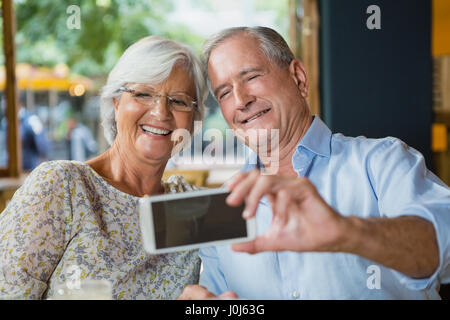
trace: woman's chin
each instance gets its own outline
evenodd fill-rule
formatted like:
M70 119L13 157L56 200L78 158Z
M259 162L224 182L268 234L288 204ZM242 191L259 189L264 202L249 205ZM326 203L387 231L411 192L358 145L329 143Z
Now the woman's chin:
M170 151L169 153L153 152L140 152L138 151L141 157L147 161L152 162L154 163L155 161L164 162L168 161L168 160L170 157Z
M164 161L170 158L171 153L173 144L172 146L171 140L170 143L153 143L155 142L150 143L146 142L147 143L140 143L138 142L136 146L136 150L139 155L145 159L150 160L157 160Z

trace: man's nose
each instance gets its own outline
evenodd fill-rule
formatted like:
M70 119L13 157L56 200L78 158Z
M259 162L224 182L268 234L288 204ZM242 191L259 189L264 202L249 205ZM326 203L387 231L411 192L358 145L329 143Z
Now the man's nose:
M235 86L233 90L234 98L235 98L236 106L241 109L245 108L255 100L255 97L249 93L246 89L241 86Z

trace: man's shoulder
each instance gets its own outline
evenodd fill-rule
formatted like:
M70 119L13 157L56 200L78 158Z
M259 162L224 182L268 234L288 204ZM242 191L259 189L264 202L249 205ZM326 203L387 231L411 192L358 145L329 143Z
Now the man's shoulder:
M331 144L332 153L338 151L346 150L355 152L359 152L362 154L372 154L380 152L392 148L409 148L405 142L400 139L395 137L389 136L382 138L368 138L365 136L359 136L353 137L344 135L340 133L336 133L332 135Z

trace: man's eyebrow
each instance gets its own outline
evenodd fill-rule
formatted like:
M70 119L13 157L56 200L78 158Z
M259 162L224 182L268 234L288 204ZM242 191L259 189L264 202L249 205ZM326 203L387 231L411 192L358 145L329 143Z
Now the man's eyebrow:
M249 73L256 72L262 72L263 70L263 69L256 67L253 67L245 69L240 72L239 71L239 76L243 77L244 76Z
M252 68L247 68L239 72L239 77L244 77L246 74L254 72L263 72L264 70L260 68L254 67L250 67ZM223 84L219 86L214 90L214 94L217 98L218 93L225 87L228 86L227 84Z
M218 93L224 88L228 86L228 84L223 84L219 86L214 90L214 96L217 97Z

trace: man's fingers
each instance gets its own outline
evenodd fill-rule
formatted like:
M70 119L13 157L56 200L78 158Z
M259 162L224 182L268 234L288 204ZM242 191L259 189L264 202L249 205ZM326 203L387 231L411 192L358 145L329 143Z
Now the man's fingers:
M229 195L226 200L227 204L231 206L239 206L244 200L255 183L259 175L259 170L252 170L244 179L240 179L233 187L233 189Z
M218 298L223 299L237 299L238 297L238 296L235 292L231 291L226 291L228 292L225 292L218 296Z
M233 251L239 252L254 253L256 252L255 249L254 239L253 241L242 243L234 244L233 243L231 247Z
M245 173L239 173L234 176L225 184L227 189L231 191L233 190L236 185L247 177L249 173L247 172L243 172Z
M252 183L252 184L246 199L246 204L244 217L247 218L253 217L255 214L260 201L262 197L270 192L272 187L275 182L272 176L263 176L259 175L256 181Z
M257 253L262 251L266 251L272 249L268 246L271 244L267 240L264 235L258 237L253 240L248 242L232 244L232 250L238 252L245 252L251 254Z
M276 217L278 221L282 222L285 221L288 214L288 207L293 203L291 202L295 201L293 193L298 193L298 190L296 190L292 188L287 187L279 190L276 195L275 206L273 207L274 217Z
M216 297L213 293L209 292L205 287L198 285L190 285L186 286L182 293L177 299L178 300L200 300L211 299Z

